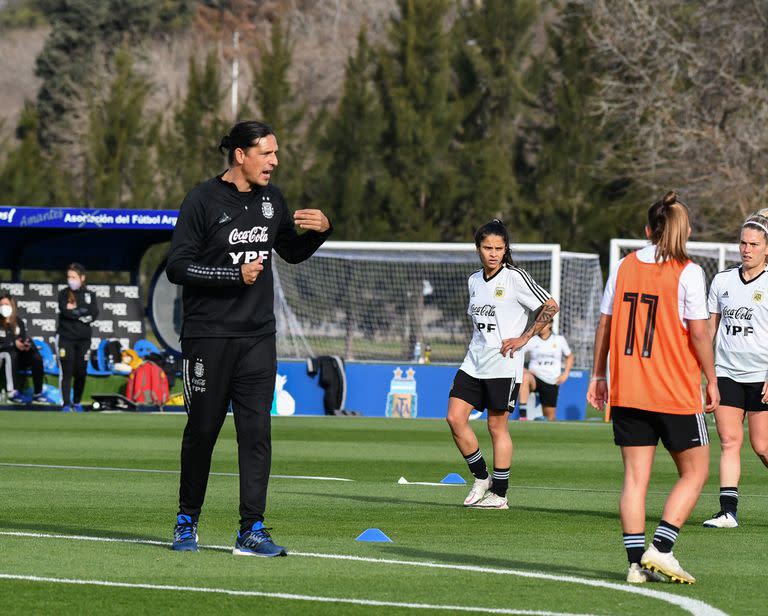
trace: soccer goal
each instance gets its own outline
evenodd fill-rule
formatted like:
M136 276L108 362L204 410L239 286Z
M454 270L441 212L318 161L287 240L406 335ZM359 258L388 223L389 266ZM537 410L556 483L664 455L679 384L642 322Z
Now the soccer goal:
M714 276L725 269L741 263L738 245L733 243L695 242L689 241L686 247L692 260L703 268L705 274L706 282L708 288ZM612 239L610 243L610 272L614 269L621 258L633 251L648 245L648 240L632 239Z
M339 242L326 242L310 260L292 266L275 257L275 303L278 332L278 353L281 358L304 358L310 355L338 355L346 360L371 361L461 362L471 335L471 325L467 313L467 277L480 266L474 244ZM591 363L593 337L598 318L603 281L598 255L564 252L555 244L520 244L513 247L514 260L559 301L561 308L555 328L567 338L575 354L576 365L584 367Z

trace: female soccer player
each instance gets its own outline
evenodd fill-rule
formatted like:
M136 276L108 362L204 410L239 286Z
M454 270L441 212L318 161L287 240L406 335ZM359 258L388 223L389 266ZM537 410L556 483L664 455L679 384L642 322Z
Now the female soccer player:
M608 279L601 305L601 316L595 338L593 374L586 399L597 408L602 408L608 400L606 360L610 349L610 399L615 443L621 448L625 474L620 501L620 512L625 546L629 561L628 582L637 583L660 580L655 571L681 583L693 583L696 579L682 568L672 552L680 528L688 518L708 477L709 452L707 428L702 410L701 387L702 369L707 381L707 412L714 411L719 401L712 347L707 325L708 317L703 270L688 259L686 241L690 234L688 210L673 191L649 207L646 234L652 244L625 257ZM677 466L679 478L669 494L651 545L645 550L645 502L655 451L660 438Z
M749 217L741 228L740 241L741 266L728 269L715 276L710 287L708 303L711 316L710 328L716 339L716 373L721 396L720 405L715 412L717 429L721 444L720 471L720 511L702 525L711 528L737 528L738 485L741 471L740 452L744 437L743 426L745 413L748 419L750 444L764 465L768 466L768 281L766 262L768 255L768 217L757 214Z
M543 415L548 420L553 422L556 418L556 409L560 385L567 380L574 361L574 357L564 336L553 334L551 322L544 327L539 335L532 338L523 350L529 357L528 369L524 371L523 379L521 384L519 406L521 419L527 419L527 403L531 392L538 391L542 406ZM565 356L565 370L562 369L562 360Z
M513 265L507 229L500 220L495 219L476 230L475 241L482 267L468 279L469 299L468 313L472 319L473 335L465 358L455 377L449 397L447 420L457 447L464 457L476 481L464 502L467 507L508 509L507 493L512 454L512 444L507 425L509 412L514 409L523 370L523 353L515 353L544 327L558 311L558 304L525 271ZM475 434L469 424L469 416L473 409L488 410L488 428L493 444L493 477L489 474ZM528 311L539 310L535 321L526 329Z
M90 351L91 339L91 324L99 314L96 295L85 287L85 268L78 263L71 263L67 269L67 287L60 291L58 297L59 316L58 327L58 353L63 404L62 412L83 412L81 401L87 373L87 363ZM71 397L70 388L73 388L73 397Z
M33 392L32 403L46 403L42 393L44 372L42 359L33 341L28 337L25 320L18 315L16 302L10 294L4 291L0 295L0 359L4 369L9 400L13 402L25 403L30 401L21 394L23 387L23 375L19 375L19 370L30 369L32 374L33 386Z

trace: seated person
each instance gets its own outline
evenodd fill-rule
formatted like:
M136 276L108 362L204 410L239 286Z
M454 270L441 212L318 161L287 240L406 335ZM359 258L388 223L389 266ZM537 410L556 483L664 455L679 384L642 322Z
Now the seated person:
M0 361L2 365L9 399L14 402L27 402L22 395L24 376L18 372L25 369L31 369L33 381L33 395L32 402L37 403L46 403L42 393L43 385L43 361L35 344L27 335L26 325L23 319L18 315L15 301L8 292L2 291L0 295Z
M556 420L556 409L559 387L568 377L574 362L574 357L566 340L563 336L553 334L551 321L538 335L532 338L522 350L529 356L529 367L525 370L519 396L520 419L527 419L527 402L531 391L539 391L543 414L546 419L552 421ZM566 358L565 369L562 370L562 357Z

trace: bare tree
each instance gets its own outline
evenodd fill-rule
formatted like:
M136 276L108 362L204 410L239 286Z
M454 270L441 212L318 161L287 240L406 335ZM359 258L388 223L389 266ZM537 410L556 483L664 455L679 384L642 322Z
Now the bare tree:
M603 121L623 130L622 149L627 173L657 193L673 186L686 196L697 213L695 223L699 238L732 239L731 223L768 202L768 65L765 60L768 49L768 3L764 0L705 0L683 3L673 0L585 0L584 7L592 13L591 36L603 70L600 93L594 105Z

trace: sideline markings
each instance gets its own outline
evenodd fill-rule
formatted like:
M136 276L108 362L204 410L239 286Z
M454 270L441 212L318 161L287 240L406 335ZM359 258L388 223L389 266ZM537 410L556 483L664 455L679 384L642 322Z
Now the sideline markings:
M65 465L54 465L23 463L10 463L0 462L0 467L39 468L45 469L76 470L108 471L115 472L129 472L163 474L179 474L178 470L151 469L108 467L79 466ZM353 482L354 480L346 478L317 476L289 475L271 474L269 478L294 479L301 479L323 481L330 481ZM238 477L239 473L210 472L209 475L222 476Z
M499 568L420 561L365 557L352 555L334 554L324 554L308 552L289 552L289 556L299 556L314 558L406 566L501 575L510 575L519 577L571 583L594 587L620 591L656 599L677 606L695 616L728 616L725 612L700 600L665 592L630 585L565 575L558 575L541 572ZM95 541L118 543L141 544L170 547L171 543L153 540L56 534L15 531L0 531L0 536ZM202 549L231 552L231 546L201 545ZM539 612L519 612L508 612L518 614L544 614Z
M579 614L532 610L522 610L507 608L490 608L467 606L399 602L349 598L254 591L249 591L219 588L148 584L144 583L130 583L99 580L48 577L0 573L0 579L79 585L87 585L122 588L192 592L218 594L223 594L231 596L260 597L326 603L336 603L366 606L389 607L462 612L532 616L595 616L590 614Z

